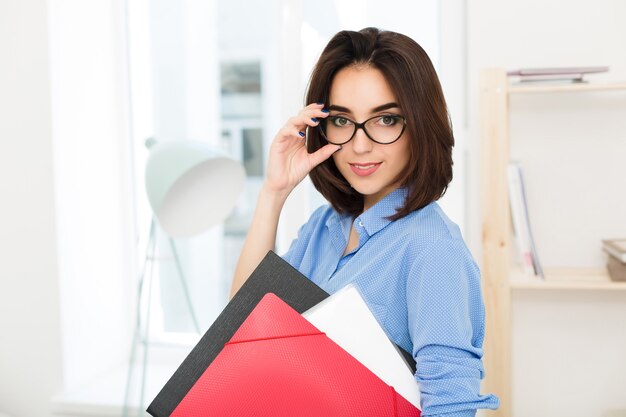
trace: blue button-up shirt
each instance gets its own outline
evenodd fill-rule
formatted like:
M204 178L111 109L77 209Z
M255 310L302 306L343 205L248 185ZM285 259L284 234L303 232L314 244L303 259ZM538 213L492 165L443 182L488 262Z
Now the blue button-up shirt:
M414 355L417 366L415 376L420 385L422 415L474 416L477 408L496 409L500 403L494 395L479 395L480 381L483 377L482 346L484 335L484 309L480 287L480 272L464 242L459 229L444 213L436 201L396 221L387 220L405 201L407 190L400 187L353 220L350 215L340 215L329 206L322 206L315 211L307 223L300 228L297 238L283 258L324 290L332 294L349 283L355 283L369 307L392 341ZM352 226L359 234L358 248L343 256Z

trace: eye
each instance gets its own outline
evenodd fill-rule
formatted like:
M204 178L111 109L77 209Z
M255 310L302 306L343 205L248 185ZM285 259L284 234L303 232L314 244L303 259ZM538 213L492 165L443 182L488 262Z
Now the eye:
M351 124L351 122L349 119L342 117L331 117L330 120L333 125L337 127L344 127Z
M382 116L378 119L378 124L385 126L392 126L398 123L398 116L386 115Z

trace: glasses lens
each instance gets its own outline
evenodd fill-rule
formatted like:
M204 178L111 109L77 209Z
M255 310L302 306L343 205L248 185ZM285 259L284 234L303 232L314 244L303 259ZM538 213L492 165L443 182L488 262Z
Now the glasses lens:
M365 124L365 128L370 137L380 143L391 143L398 139L402 133L404 128L404 119L402 116L394 115L381 115L368 120Z
M320 123L323 135L328 142L334 144L343 144L350 140L354 133L355 126L353 122L346 118L337 116L329 116Z

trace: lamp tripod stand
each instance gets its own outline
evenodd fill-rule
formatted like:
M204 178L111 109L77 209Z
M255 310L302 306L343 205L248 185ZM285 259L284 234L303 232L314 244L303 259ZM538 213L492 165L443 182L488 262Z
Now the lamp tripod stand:
M134 332L127 376L122 417L129 417L131 383L134 365L139 345L143 344L144 348L141 369L140 399L138 407L139 413L143 410L148 358L148 353L150 342L150 325L151 311L154 261L156 261L157 226L154 215L151 220L147 245L142 271L138 282L136 322ZM186 280L174 241L171 237L167 236L168 241L180 280L181 285L193 324L197 333L201 335L200 328L192 303ZM145 292L146 299L146 307L145 324L142 319L142 300Z

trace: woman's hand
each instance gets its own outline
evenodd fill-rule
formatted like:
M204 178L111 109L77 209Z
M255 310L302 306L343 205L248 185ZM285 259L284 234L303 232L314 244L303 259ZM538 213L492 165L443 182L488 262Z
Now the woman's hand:
M306 147L305 138L305 131L307 127L315 127L319 124L319 120L328 116L328 112L323 110L323 104L310 104L301 110L299 114L289 119L285 125L281 128L271 144L266 180L266 187L272 191L287 195L303 180L313 168L327 159L342 146L328 144L313 153L309 154Z

